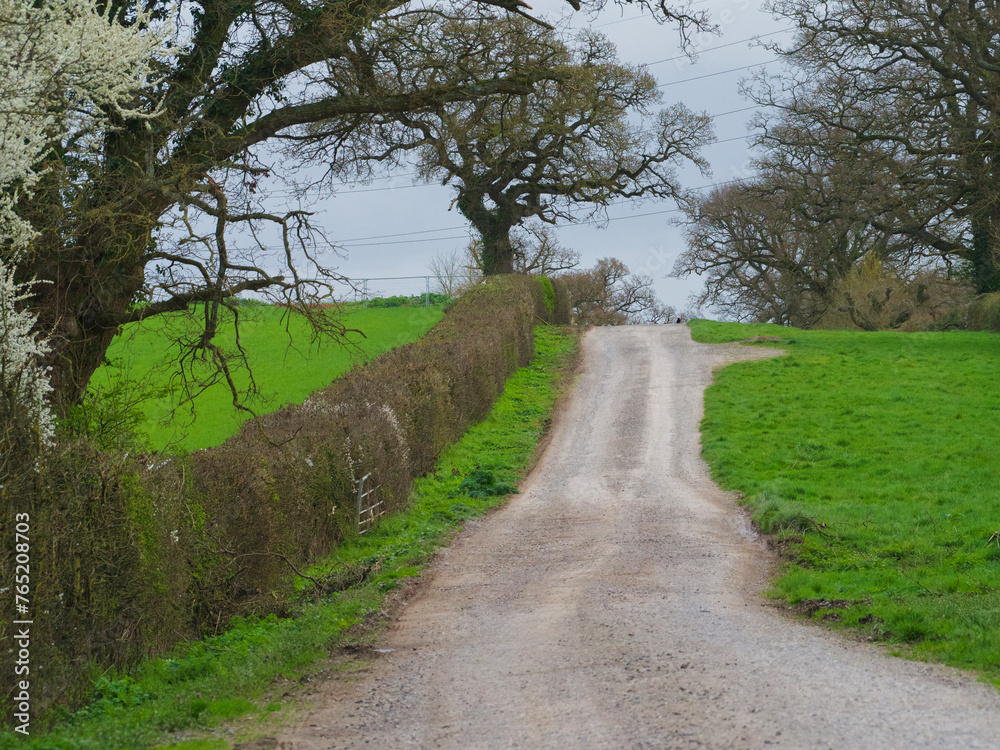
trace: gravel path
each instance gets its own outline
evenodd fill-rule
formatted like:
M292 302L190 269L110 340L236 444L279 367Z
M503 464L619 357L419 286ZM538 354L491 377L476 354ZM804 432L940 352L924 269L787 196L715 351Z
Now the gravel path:
M583 372L543 458L518 496L499 512L472 524L442 556L378 648L387 651L359 674L327 680L315 688L313 708L279 740L278 747L302 750L337 748L593 748L995 748L1000 746L1000 698L994 689L949 669L885 657L878 647L850 642L817 627L792 621L761 602L758 594L773 562L729 497L711 484L700 456L698 428L705 388L718 364L769 354L749 347L695 345L684 326L597 328L585 336Z

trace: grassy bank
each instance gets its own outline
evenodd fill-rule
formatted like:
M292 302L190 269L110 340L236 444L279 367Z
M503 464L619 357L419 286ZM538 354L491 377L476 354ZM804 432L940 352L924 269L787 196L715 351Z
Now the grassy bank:
M876 333L800 330L764 325L747 326L696 321L691 326L696 341L715 343L765 335L782 336L787 357L726 367L708 392L703 430L704 454L723 487L743 492L762 530L772 534L789 562L772 590L806 614L858 630L872 639L899 644L901 653L973 669L1000 686L1000 428L1000 393L995 384L1000 365L1000 336L987 333Z
M350 308L345 311L344 324L365 334L350 334L351 348L337 343L311 345L308 325L298 316L289 317L276 307L259 305L242 310L241 342L248 352L255 381L267 387L247 405L261 413L271 412L289 403L302 403L312 392L330 383L357 363L372 359L388 350L419 339L444 316L442 304L426 307ZM178 389L169 386L177 371L173 363L176 340L193 330L193 320L183 315L166 315L127 327L106 353L110 364L99 369L92 381L91 388L102 390L118 382L129 383L133 390L155 394L140 405L145 421L141 429L154 449L175 448L194 450L219 444L236 433L249 415L232 407L232 395L225 383L216 383L178 409ZM224 326L216 340L222 348L232 349L235 342L231 331ZM246 389L250 382L246 371L235 371L236 387Z
M517 482L525 473L548 422L560 384L572 365L577 339L571 331L544 327L536 329L537 356L532 364L517 371L489 416L443 453L433 474L417 481L409 510L385 521L368 534L346 540L332 557L304 573L322 584L319 592L310 580L301 579L302 601L294 603L296 618L237 619L226 634L176 648L168 657L147 662L132 675L108 673L95 682L92 705L65 720L53 733L22 745L14 734L0 735L0 748L24 747L69 750L112 750L119 748L177 747L198 750L229 748L265 725L282 706L270 694L283 692L304 676L317 671L331 648L351 642L351 627L378 611L385 594L419 571L433 553L463 521L504 501L502 485ZM239 731L213 733L212 728L239 716Z

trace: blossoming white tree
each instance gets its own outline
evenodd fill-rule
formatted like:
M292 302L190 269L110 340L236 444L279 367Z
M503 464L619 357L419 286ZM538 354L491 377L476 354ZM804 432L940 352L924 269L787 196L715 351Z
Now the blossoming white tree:
M30 251L30 243L37 231L14 210L20 197L30 194L42 176L38 168L46 151L72 131L83 139L106 124L108 114L128 112L131 96L148 80L150 66L163 41L142 24L129 27L109 22L110 9L100 13L92 0L0 0L0 133L0 244L9 247L7 265L0 257L0 416L0 453L10 455L13 442L25 438L12 424L16 421L36 435L35 445L49 445L53 435L53 420L46 399L52 388L41 360L50 351L43 335L35 330L37 317L23 306L31 295L32 283L16 283L14 270L19 259Z
M39 178L37 167L46 149L70 131L85 139L105 124L109 112L131 113L130 98L148 81L152 62L164 41L143 23L126 26L109 21L110 6L100 13L93 0L0 0L0 106L0 242L24 249L34 234L32 226L12 210L20 194L29 193Z

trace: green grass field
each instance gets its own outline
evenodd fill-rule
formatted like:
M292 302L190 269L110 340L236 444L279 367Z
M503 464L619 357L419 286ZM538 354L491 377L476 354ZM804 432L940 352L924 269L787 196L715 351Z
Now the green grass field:
M302 403L314 390L323 387L356 364L423 336L444 315L441 304L428 307L350 308L343 320L348 327L360 330L365 336L351 335L355 348L331 343L312 345L306 323L296 316L283 320L280 309L267 306L247 307L241 333L242 345L249 351L253 374L261 394L247 404L260 414L270 412L290 403ZM172 340L193 329L191 320L180 316L160 316L142 324L128 327L107 352L110 365L97 370L90 387L99 391L119 382L135 396L147 391L155 396L143 399L140 408L145 420L140 428L153 448L194 450L216 445L237 432L249 415L234 408L229 388L221 382L211 386L190 403L178 406L179 386L173 361L178 350ZM226 330L216 338L222 347L233 347L233 335ZM245 370L236 372L236 381L241 390L250 382Z
M762 530L772 534L790 561L772 591L808 614L860 630L872 639L904 644L899 652L973 669L1000 686L1000 390L996 386L1000 363L1000 335L985 333L875 333L800 330L768 325L749 326L694 321L691 329L696 340L713 343L766 335L782 336L787 357L734 365L719 372L707 395L703 432L704 455L722 486L743 492Z

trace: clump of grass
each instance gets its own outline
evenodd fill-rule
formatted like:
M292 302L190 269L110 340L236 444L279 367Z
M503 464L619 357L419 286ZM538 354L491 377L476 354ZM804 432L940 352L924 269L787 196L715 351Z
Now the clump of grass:
M479 498L492 496L512 494L517 492L517 488L512 485L502 482L498 482L494 473L488 469L476 468L464 478L458 488L449 493L450 497L463 495L473 498Z
M861 629L874 639L908 644L908 653L976 670L1000 686L1000 521L1000 394L994 384L1000 361L996 334L962 332L905 334L797 330L778 326L726 324L697 321L691 325L696 340L707 342L737 341L760 335L781 335L786 357L734 365L722 370L707 393L703 433L704 454L720 484L743 493L763 530L776 536L791 565L774 583L773 593L793 604L812 599L854 601L839 622Z
M514 485L526 473L538 442L546 428L562 380L570 371L578 340L571 330L540 327L535 331L536 358L509 378L503 395L488 416L442 453L434 471L416 482L410 509L377 524L370 533L347 540L328 558L307 570L298 583L302 601L288 603L297 609L297 617L235 617L226 633L177 647L165 657L144 662L138 669L126 674L112 670L94 681L89 706L65 718L50 732L26 740L12 733L0 733L0 749L115 750L119 748L180 747L189 750L217 750L230 747L230 743L209 733L221 723L238 717L252 729L267 721L281 705L268 698L272 688L294 683L317 670L330 648L349 641L351 628L379 610L386 593L417 573L462 520L481 514L505 500L503 494L470 495L461 485L470 476L493 475L493 487ZM324 595L313 582L334 579L347 570L357 579L355 586L333 586ZM175 745L167 738L184 729L185 738Z

